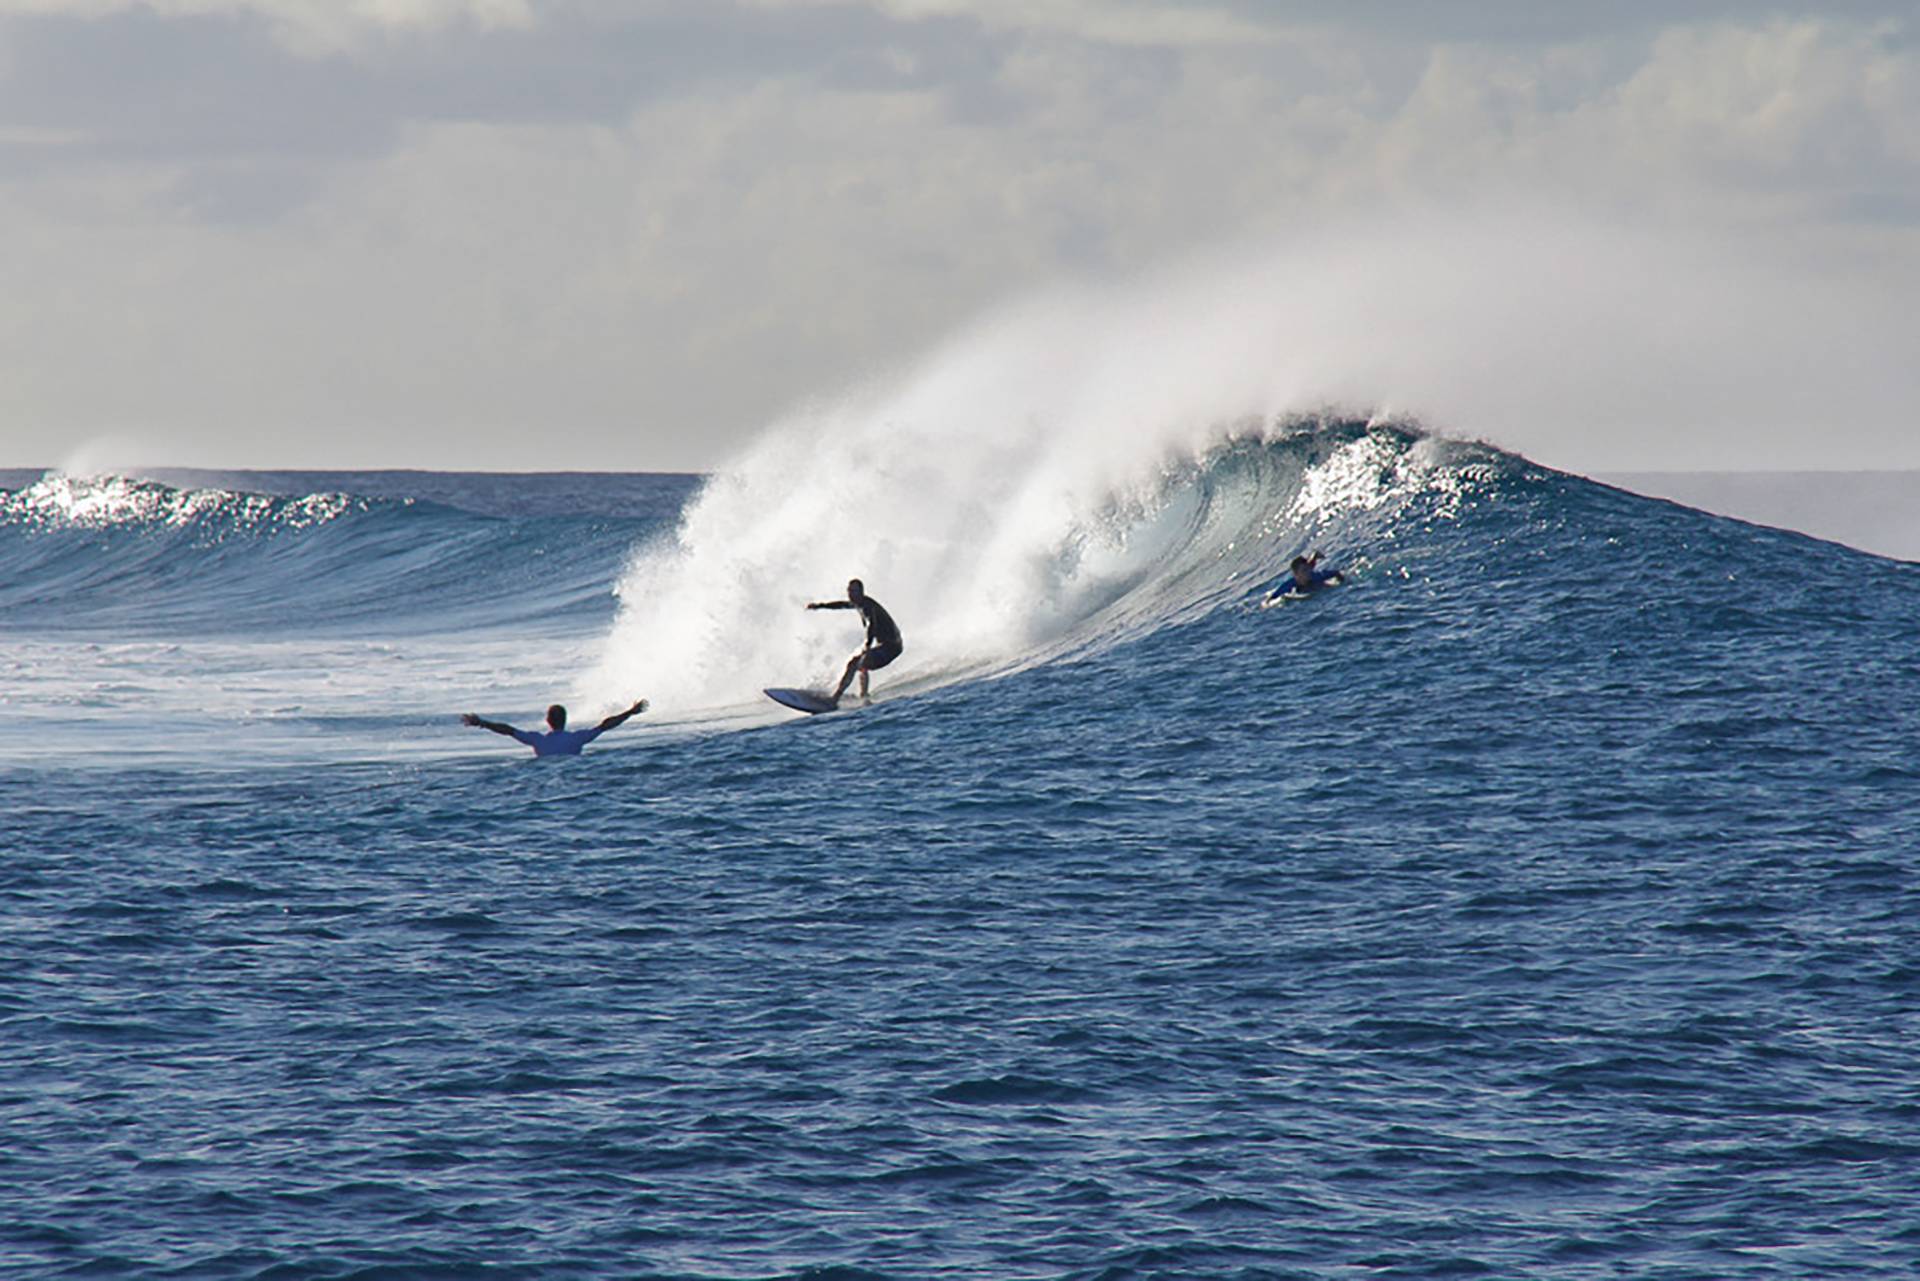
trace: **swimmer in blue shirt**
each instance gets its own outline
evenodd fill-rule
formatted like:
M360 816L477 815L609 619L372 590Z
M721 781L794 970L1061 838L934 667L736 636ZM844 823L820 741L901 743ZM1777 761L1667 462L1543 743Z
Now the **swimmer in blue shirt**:
M632 716L646 710L648 703L643 698L622 712L608 717L591 729L571 731L566 730L567 712L563 705L551 705L546 713L547 732L521 730L504 723L486 720L472 713L462 714L461 721L465 726L481 728L509 737L532 748L536 756L566 756L579 755L583 747L605 732L620 725Z
M1307 594L1327 584L1344 582L1343 574L1337 570L1321 570L1317 568L1321 555L1320 551L1315 551L1306 556L1297 556L1291 561L1289 577L1283 579L1270 591L1263 604L1272 604L1291 593Z
M1294 558L1290 564L1291 582L1286 585L1287 589L1303 592L1309 592L1322 585L1344 582L1343 576L1339 570L1321 570L1317 569L1322 553L1316 550L1307 556Z

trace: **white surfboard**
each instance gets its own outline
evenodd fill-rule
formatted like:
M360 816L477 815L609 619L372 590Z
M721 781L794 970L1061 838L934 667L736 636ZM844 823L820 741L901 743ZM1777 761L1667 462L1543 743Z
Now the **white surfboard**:
M817 714L836 710L837 705L829 696L817 691L804 689L777 687L762 691L771 699L790 708L811 714Z

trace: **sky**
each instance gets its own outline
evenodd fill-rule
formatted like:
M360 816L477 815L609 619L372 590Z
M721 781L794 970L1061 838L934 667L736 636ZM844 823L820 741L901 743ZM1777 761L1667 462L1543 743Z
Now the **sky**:
M1920 15L1902 3L1627 0L1588 5L1478 0L0 0L0 465L708 471L801 407L894 379L1043 299L1074 299L1020 334L1033 345L1070 341L1101 302L1166 330L1244 325L1269 339L1234 352L1276 370L1270 413L1321 406L1405 415L1572 469L1920 468L1920 377L1913 298L1920 296ZM1153 359L1136 331L1126 359Z

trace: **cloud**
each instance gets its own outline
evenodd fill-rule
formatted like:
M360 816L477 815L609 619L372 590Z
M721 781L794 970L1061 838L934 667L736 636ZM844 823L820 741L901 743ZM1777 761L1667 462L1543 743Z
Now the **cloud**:
M0 18L25 17L94 20L134 12L164 19L243 18L263 21L291 48L308 55L319 56L353 49L372 37L436 31L467 24L485 30L530 26L536 14L532 0L0 0Z
M1664 30L1640 59L1624 65L1584 49L1515 50L1448 46L1433 51L1402 108L1382 132L1375 155L1382 183L1400 190L1448 191L1490 182L1543 186L1610 207L1746 221L1756 216L1817 216L1834 213L1866 193L1920 197L1920 142L1910 124L1920 109L1920 58L1889 45L1881 29L1809 22L1779 22L1760 26L1719 24Z
M1225 47L1360 37L1376 44L1430 45L1439 42L1520 46L1613 40L1674 27L1726 22L1762 24L1805 11L1807 6L1749 0L1612 0L1606 5L1543 4L1536 0L1469 0L1441 5L1412 0L743 0L763 10L853 7L868 9L905 23L951 18L1002 31L1060 35L1104 44L1174 48ZM1863 24L1911 21L1910 0L1827 0L1816 10L1822 20Z
M411 125L438 122L618 124L642 104L702 93L715 84L738 92L769 79L804 78L851 84L900 54L880 20L849 9L743 21L730 7L701 0L610 7L576 4L542 10L534 21L501 25L461 19L462 7L363 11L348 4L317 4L312 12L357 38L349 48L306 42L298 53L262 15L294 23L301 8L223 0L163 14L148 6L101 0L91 8L0 19L0 117L9 127L0 144L36 173L65 164L132 164L272 158L285 173L287 160L371 159L388 152ZM951 47L935 44L914 53L912 75L890 74L877 83L957 73Z
M1349 298L1393 299L1387 265L1417 256L1419 231L1484 221L1573 253L1597 254L1607 228L1669 266L1717 240L1740 248L1710 276L1729 305L1782 307L1857 347L1808 342L1853 379L1805 378L1840 402L1904 394L1886 352L1845 316L1891 317L1887 297L1920 263L1919 54L1905 25L1821 18L1657 24L1638 4L1618 28L1499 39L1410 40L1380 4L1339 28L1326 7L1219 4L1185 11L1259 23L1272 39L1221 42L1143 21L1172 5L969 8L806 2L487 7L451 4L346 12L364 36L350 56L298 56L269 36L301 6L184 3L168 12L100 1L97 20L7 19L0 233L10 289L0 300L0 410L10 462L43 463L85 436L125 431L173 452L152 462L708 468L789 404L892 370L984 308L1062 283L1122 279L1213 245L1280 247L1364 226L1379 244L1337 241ZM1624 451L1614 465L1663 465L1657 450L1705 458L1733 427L1662 419L1660 388L1703 402L1686 360L1649 360L1650 382L1612 417L1568 415ZM1419 327L1385 320L1375 393L1413 411L1438 377L1406 378ZM1563 306L1550 320L1592 350L1616 323L1643 335L1669 323L1589 287L1591 325ZM1445 387L1426 405L1464 430L1521 420L1520 404ZM1713 339L1775 354L1788 345L1721 326ZM1673 302L1675 350L1711 328ZM1862 453L1895 430L1850 411ZM1420 292L1430 325L1450 324L1437 283ZM1348 307L1324 274L1315 307ZM1441 282L1471 298L1473 275Z
M898 20L912 22L938 18L962 18L994 29L1053 32L1114 45L1174 47L1262 43L1279 37L1282 31L1258 16L1236 13L1231 6L1149 0L748 0L762 9L850 4L867 6Z

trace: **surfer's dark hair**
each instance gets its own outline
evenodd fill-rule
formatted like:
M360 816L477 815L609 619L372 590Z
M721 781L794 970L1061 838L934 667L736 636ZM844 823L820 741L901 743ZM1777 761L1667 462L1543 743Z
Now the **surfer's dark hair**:
M567 718L567 712L564 706L556 703L547 709L546 718L549 724L556 730L564 729Z
M860 579L854 578L849 581L848 586L850 592L855 591L864 592L864 584Z

